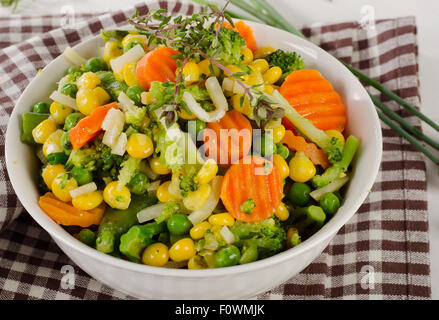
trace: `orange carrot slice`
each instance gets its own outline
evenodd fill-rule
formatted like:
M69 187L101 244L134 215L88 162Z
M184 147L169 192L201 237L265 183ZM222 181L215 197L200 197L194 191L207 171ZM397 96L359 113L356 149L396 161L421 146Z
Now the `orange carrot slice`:
M57 223L63 225L72 225L84 227L88 227L92 225L98 225L102 218L106 208L105 203L94 209L88 211L80 210L74 207L68 203L63 202L57 199L52 193L49 192L39 198L39 205L44 212Z
M315 126L322 130L336 129L342 132L346 124L347 119L346 114L346 109L338 93L333 88L330 82L325 79L318 71L310 69L305 69L292 72L285 80L281 86L279 91L298 112L306 118L310 119Z
M149 52L137 63L136 72L136 77L139 84L147 90L151 89L150 88L151 82L156 81L164 82L171 81L175 81L175 74L177 67L177 60L170 57L179 53L179 52L170 48L166 47L162 47L153 50Z
M221 188L221 199L227 210L235 219L246 222L256 222L264 220L272 216L279 206L283 195L283 186L280 174L273 164L269 161L263 158L254 156L247 156L231 166L227 171L224 177ZM241 211L241 207L245 201L253 201L255 207L248 213Z
M104 119L108 111L112 108L118 109L118 105L115 101L106 105L97 108L89 115L79 121L76 126L71 129L69 133L69 138L72 145L75 150L80 148L90 141L94 139L102 130L101 126Z
M294 151L300 151L304 152L307 157L316 165L320 165L324 168L328 168L330 164L326 153L322 150L317 147L314 143L308 142L301 136L296 136L291 130L287 130L281 142L287 146L290 149Z
M209 123L207 125L207 130L203 130L204 136L204 146L207 156L213 159L220 165L229 165L237 161L250 152L252 141L252 128L248 119L238 111L233 110L226 113L225 116L218 121Z

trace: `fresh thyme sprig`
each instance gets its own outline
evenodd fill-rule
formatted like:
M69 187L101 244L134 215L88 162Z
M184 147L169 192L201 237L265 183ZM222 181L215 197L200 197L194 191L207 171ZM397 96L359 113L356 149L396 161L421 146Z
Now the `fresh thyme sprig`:
M242 102L245 96L250 101L250 105L254 108L254 114L258 125L282 112L271 106L272 102L263 92L257 89L263 84L251 86L246 85L242 80L243 72L233 72L225 65L232 64L239 64L241 59L240 46L238 50L238 59L230 47L243 40L239 35L229 34L237 32L221 27L227 19L233 27L233 22L230 16L226 13L226 9L231 1L227 0L222 10L215 5L208 5L203 12L194 14L189 17L178 16L174 18L166 14L166 10L152 10L147 14L139 17L137 13L127 21L136 28L138 32L147 36L150 45L164 45L180 52L172 58L178 59L177 65L179 69L176 79L174 101L167 104L164 115L168 121L175 118L175 110L184 104L178 97L181 89L185 87L184 78L182 73L184 67L188 61L199 61L206 58L209 62L209 69L211 74L215 74L214 66L235 80L238 85L242 87L244 92ZM174 110L170 110L170 106L174 106Z

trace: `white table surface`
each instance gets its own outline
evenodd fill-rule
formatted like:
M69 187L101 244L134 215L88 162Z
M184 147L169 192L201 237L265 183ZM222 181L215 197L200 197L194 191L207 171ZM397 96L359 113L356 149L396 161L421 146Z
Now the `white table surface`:
M437 104L437 97L438 83L436 78L439 73L439 39L436 34L439 29L439 1L429 0L310 0L304 1L284 0L270 0L282 14L300 28L303 24L359 20L364 16L364 12L371 12L371 7L377 19L415 15L417 19L418 29L420 76L420 87L422 103L422 111L435 121L439 123L439 112L435 110ZM89 0L21 0L16 14L33 14L71 12L92 12L118 9L140 2L140 0ZM430 226L432 298L439 299L439 257L437 253L439 249L439 213L434 210L439 207L439 179L437 167L427 159L428 194ZM434 137L433 132L428 126L423 126L427 135ZM0 14L10 14L10 9L0 9ZM436 134L437 140L439 140L439 134Z

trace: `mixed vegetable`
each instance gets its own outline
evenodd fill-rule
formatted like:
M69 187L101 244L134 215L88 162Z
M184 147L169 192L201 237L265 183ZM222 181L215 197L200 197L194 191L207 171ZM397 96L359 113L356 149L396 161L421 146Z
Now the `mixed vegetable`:
M203 13L173 19L160 9L141 17L135 15L129 20L135 30L101 30L104 41L103 56L85 59L69 47L63 54L72 64L50 97L51 103L38 102L23 117L22 142L34 146L41 163L39 205L44 212L83 242L101 252L138 263L159 267L198 269L224 267L253 262L298 245L317 231L338 211L343 201L342 188L349 180L349 168L359 146L357 137L342 135L347 119L345 106L329 82L316 70L306 69L303 59L297 54L266 46L258 47L252 29L242 21L234 23L223 11L209 9Z

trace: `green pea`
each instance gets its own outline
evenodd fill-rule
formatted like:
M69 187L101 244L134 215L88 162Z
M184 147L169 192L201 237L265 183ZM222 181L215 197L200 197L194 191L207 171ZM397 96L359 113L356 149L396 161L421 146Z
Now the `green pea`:
M94 247L96 244L96 236L94 232L89 229L83 229L79 232L78 236L78 240L89 246Z
M53 165L58 164L64 164L67 162L68 158L67 154L66 154L63 152L56 152L58 153L54 153L48 154L46 158L47 158L49 164Z
M309 194L311 191L311 187L304 183L295 182L291 187L289 191L288 196L289 199L293 205L301 206L305 206L310 200L310 196Z
M326 214L331 215L335 214L338 210L340 207L340 200L334 193L330 192L329 193L325 193L322 197L320 201L320 205Z
M236 265L239 263L241 256L240 250L235 246L233 245L229 245L222 248L217 251L214 258L215 266L219 268L223 267L227 267Z
M66 130L66 131L71 129L76 126L76 125L84 116L83 114L78 112L75 112L68 115L65 120L64 127L63 129Z
M61 90L61 93L69 96L73 98L75 98L77 93L78 89L76 85L72 83L68 83L64 85Z
M72 66L67 70L67 74L79 74L77 73L81 74L82 72L81 68L78 66Z
M128 184L128 188L129 187L131 192L135 194L141 195L144 194L149 186L149 180L147 176L143 173L142 172L138 172L133 175L133 176Z
M276 149L277 149L276 153L280 155L283 159L287 159L290 153L288 147L287 147L281 143L277 143L279 144L276 144Z
M185 124L185 126L186 132L190 133L192 135L194 134L193 130L195 129L195 138L197 138L202 131L207 127L207 125L204 121L197 119L193 120L188 120Z
M256 245L247 245L245 244L242 249L242 255L239 261L239 264L244 264L252 262L257 260L258 258L258 250Z
M93 179L92 173L86 169L79 167L75 167L71 170L71 174L73 178L77 181L78 185L83 185L91 182Z
M137 85L133 85L129 87L128 88L126 91L126 95L137 105L141 105L141 93L145 91L141 86Z
M61 139L61 146L63 150L66 154L70 154L70 153L72 149L72 145L70 141L69 132L70 131L66 131L62 134Z
M185 214L180 214L180 213L172 216L168 219L167 224L168 231L172 234L177 235L182 235L187 234L192 226L192 224Z
M86 63L84 69L87 72L93 72L104 71L108 70L108 67L106 63L103 59L98 57L93 57L95 58L90 58Z
M137 45L138 45L142 46L143 49L143 45L141 42L140 42L136 40L131 40L133 41L129 41L127 44L126 43L123 49L124 54L125 53Z
M255 137L254 146L254 150L262 156L265 157L269 157L275 153L276 153L276 146L271 136L266 134L261 135L263 136L259 136Z
M44 102L37 102L33 107L32 112L39 113L50 113L50 107L48 103Z

